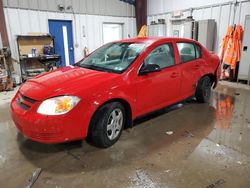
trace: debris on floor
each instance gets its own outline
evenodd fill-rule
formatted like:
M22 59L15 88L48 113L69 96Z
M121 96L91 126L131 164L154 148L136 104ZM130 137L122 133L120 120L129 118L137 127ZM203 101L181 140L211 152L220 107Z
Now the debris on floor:
M183 136L190 137L194 137L194 136L191 132L186 130L183 135Z
M226 183L224 179L220 179L218 180L214 183L207 186L207 188L215 188L225 183Z
M25 187L27 188L31 188L37 180L40 175L42 171L42 169L41 168L37 168L33 173L30 179L29 180L29 184Z
M168 135L172 135L173 133L173 131L167 131L166 134Z
M182 103L177 103L179 104L175 104L171 106L170 105L170 110L177 110L183 107L185 105Z
M237 163L241 165L243 163L241 161L237 161Z
M74 158L74 159L79 160L80 160L80 157L74 154L70 151L69 150L65 150L66 153Z

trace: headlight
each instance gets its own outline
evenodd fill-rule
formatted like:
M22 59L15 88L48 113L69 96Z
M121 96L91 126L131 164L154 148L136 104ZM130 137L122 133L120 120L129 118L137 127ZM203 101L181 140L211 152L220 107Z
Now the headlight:
M64 114L68 112L76 106L80 100L78 97L74 96L59 96L61 97L56 97L48 99L42 102L37 111L39 114L48 115L59 115Z

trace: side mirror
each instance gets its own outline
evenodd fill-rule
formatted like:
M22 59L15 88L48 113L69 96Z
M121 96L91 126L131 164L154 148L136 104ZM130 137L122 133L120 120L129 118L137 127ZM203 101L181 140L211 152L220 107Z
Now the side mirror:
M161 71L161 69L159 65L155 64L145 64L147 65L144 64L140 70L139 73L139 75L141 75L153 72L157 72Z

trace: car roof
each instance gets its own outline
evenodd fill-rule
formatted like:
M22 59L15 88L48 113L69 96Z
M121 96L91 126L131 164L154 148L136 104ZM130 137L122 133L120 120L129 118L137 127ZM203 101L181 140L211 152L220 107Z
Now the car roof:
M192 39L182 38L166 37L141 37L139 38L132 38L116 41L117 42L123 42L140 43L145 43L149 45L150 45L157 42L162 42L160 41L165 42L163 41L168 42L174 42L172 41L179 42L181 41L186 42L198 42Z

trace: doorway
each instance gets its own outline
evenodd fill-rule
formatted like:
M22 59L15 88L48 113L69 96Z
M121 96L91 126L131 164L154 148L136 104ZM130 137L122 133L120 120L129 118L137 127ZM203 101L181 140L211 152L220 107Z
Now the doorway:
M74 53L73 40L72 25L72 21L64 20L49 20L49 31L50 35L54 38L54 41L55 53L61 56L61 62L60 67L68 66L74 64Z
M105 44L113 41L120 40L123 38L123 24L115 23L103 23L103 43Z

